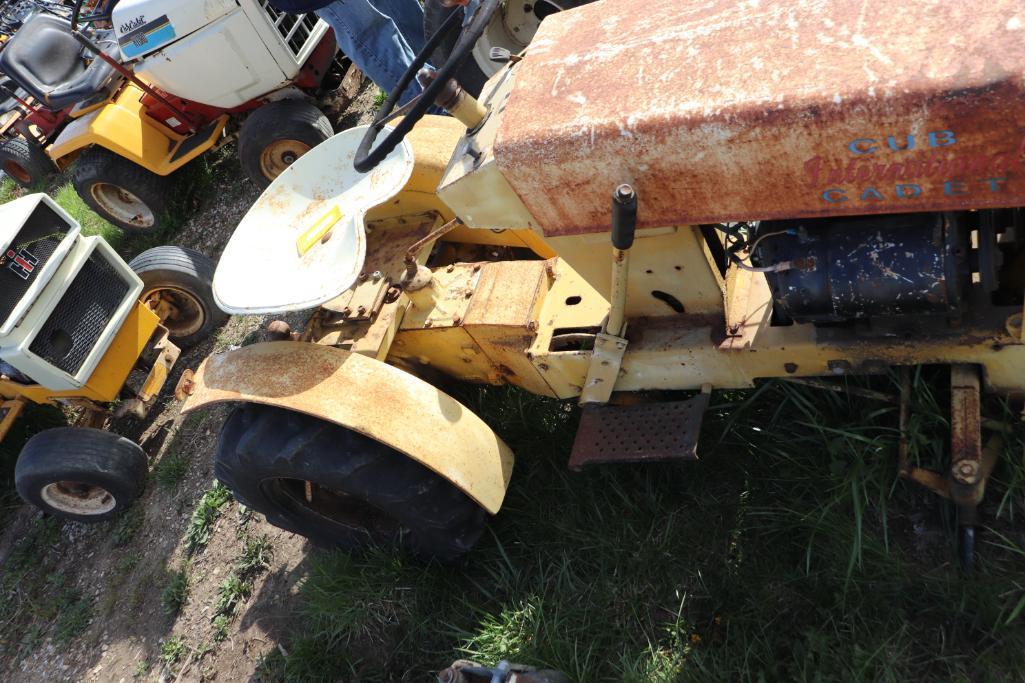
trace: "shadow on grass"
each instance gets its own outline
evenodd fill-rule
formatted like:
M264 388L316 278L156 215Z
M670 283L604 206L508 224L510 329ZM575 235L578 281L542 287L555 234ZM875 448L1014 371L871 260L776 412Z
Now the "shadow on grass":
M575 681L1009 679L1015 676L1025 635L1017 617L1025 603L1022 534L1011 524L1021 513L1022 438L1014 439L994 480L985 510L991 523L977 580L965 580L956 570L951 512L946 505L896 480L896 406L772 381L751 392L719 393L705 423L702 461L683 465L611 466L573 475L564 469L576 424L575 409L512 390L467 388L460 398L483 417L519 454L506 504L471 554L457 566L424 565L399 553L381 550L354 558L341 553L313 552L301 584L301 604L280 641L284 649L268 656L256 680L425 680L458 657L494 664L501 658L561 669ZM917 374L911 431L912 457L925 465L941 462L947 438L943 379ZM886 378L867 383L894 392L896 383Z

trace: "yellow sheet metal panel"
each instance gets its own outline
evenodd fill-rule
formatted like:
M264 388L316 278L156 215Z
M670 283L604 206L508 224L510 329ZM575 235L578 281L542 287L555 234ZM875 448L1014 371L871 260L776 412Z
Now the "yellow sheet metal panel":
M116 399L128 376L159 325L158 317L142 303L138 303L129 313L107 351L83 388L68 391L54 392L38 385L22 386L19 390L21 395L35 403L46 403L58 398L83 398L102 403L112 402Z
M205 140L178 158L174 158L176 149L187 139L146 116L141 99L144 91L129 83L124 88L115 101L70 122L46 152L56 161L92 145L99 145L159 175L166 176L206 151L217 142L229 117L223 115Z
M432 386L403 371L367 357L316 344L296 342L270 342L208 357L196 372L193 392L183 407L183 414L211 404L229 402L250 402L276 406L306 414L352 429L398 450L449 480L493 515L501 507L513 468L513 453L482 420L464 406Z
M626 309L627 317L676 315L678 311L668 301L676 300L686 313L705 314L721 314L724 309L724 283L713 263L703 237L697 227L683 226L671 226L639 231L630 252L631 265L628 282ZM608 296L611 288L612 246L608 232L600 234L550 238L546 240L554 251L594 288Z

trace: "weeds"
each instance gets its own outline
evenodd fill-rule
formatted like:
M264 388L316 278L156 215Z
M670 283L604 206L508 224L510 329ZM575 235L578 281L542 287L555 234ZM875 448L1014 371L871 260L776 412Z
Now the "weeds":
M241 539L243 547L239 557L228 576L221 585L212 608L212 620L214 628L214 640L219 643L227 637L228 627L236 615L239 606L252 595L255 578L269 567L272 556L272 549L269 539L265 537L252 538L244 532Z
M185 550L188 555L192 555L206 547L209 542L213 524L220 515L224 506L231 500L230 490L218 481L213 487L204 494L193 513L185 535Z
M176 490L184 480L188 472L190 459L181 451L167 452L154 467L154 478L160 487L169 492Z
M114 524L110 534L111 542L115 548L121 548L129 544L143 523L145 518L145 513L143 507L137 502L121 515Z
M172 636L164 641L161 646L160 659L163 665L169 669L173 669L188 653L190 649L184 638L180 636Z
M172 573L171 574L161 596L161 601L165 614L172 617L176 616L188 600L190 585L190 581L189 572L187 566Z
M966 581L959 575L952 550L955 527L949 505L900 481L895 474L897 407L883 402L806 388L776 381L749 392L720 392L706 418L701 461L684 465L610 466L570 475L564 468L576 423L576 410L513 390L466 388L460 399L492 425L520 456L504 507L466 561L455 567L428 566L394 552L372 551L354 558L337 552L315 555L303 584L301 626L286 643L288 654L267 657L264 670L287 680L423 678L461 656L492 664L503 658L563 670L571 680L582 681L1016 679L1018 654L1025 643L1025 574L1021 562L1025 534L1008 523L1025 513L1025 438L1016 433L995 473L985 509L990 525L980 560L985 581ZM923 466L942 467L947 441L945 373L926 368L915 372L910 438L912 459ZM894 393L896 381L886 377L860 381L867 387Z

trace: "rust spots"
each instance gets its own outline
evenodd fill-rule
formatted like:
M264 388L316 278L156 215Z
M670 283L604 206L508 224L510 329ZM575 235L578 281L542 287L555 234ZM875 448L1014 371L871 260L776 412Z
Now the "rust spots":
M1010 22L1025 26L1025 12L1017 0L965 4L935 0L898 4L883 0L865 0L859 3L714 1L682 4L679 0L618 0L614 3L595 3L547 18L522 62L494 145L498 166L548 236L608 231L608 189L628 181L642 197L637 227L719 221L942 210L1025 204L1025 82L1025 30L1008 28Z

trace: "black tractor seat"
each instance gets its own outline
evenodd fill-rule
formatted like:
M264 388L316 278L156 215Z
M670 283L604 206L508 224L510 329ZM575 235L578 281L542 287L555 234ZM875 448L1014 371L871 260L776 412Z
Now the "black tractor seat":
M0 70L9 77L44 107L52 111L58 111L111 90L120 81L119 74L112 66L87 51L72 34L69 22L51 15L37 13L25 23L0 51ZM115 59L119 58L118 46L112 40L103 48L104 52Z

